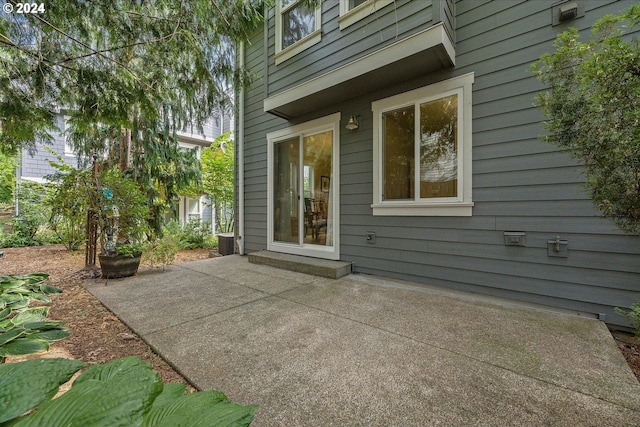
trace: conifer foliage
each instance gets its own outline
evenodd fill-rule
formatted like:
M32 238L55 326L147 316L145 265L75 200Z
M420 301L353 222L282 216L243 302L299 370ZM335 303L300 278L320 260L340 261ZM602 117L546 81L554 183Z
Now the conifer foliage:
M178 191L201 177L196 155L178 149L176 132L182 130L198 133L208 118L231 105L233 85L245 83L247 74L234 68L234 42L246 39L262 20L264 2L237 0L148 0L138 1L104 0L92 1L70 0L44 3L44 11L28 14L0 13L0 151L14 153L24 147L34 147L34 141L50 141L55 115L62 110L69 116L67 136L80 159L89 159L96 154L107 167L114 166L139 183L151 202L153 217L159 227L163 209L177 196ZM13 0L0 3L16 5Z

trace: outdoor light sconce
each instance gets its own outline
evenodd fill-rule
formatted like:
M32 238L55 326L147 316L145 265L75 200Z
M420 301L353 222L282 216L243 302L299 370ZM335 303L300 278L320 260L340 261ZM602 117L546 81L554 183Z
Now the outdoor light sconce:
M577 2L571 2L561 6L559 10L560 15L559 16L559 22L563 22L571 20L578 16L578 6Z
M345 127L346 129L351 131L355 130L359 128L359 124L357 120L355 115L351 115Z

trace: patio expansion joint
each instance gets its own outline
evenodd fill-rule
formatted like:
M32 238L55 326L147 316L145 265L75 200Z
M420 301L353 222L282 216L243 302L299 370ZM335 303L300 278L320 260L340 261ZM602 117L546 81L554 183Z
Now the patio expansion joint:
M292 290L289 289L274 293L270 293L264 290L218 276L210 273L206 273L188 268L180 267L181 268L226 281L240 287L262 294L260 297L213 312L156 330L149 332L145 335L149 336L197 321L204 319L208 317L225 313L247 305L261 301L273 297L313 310L320 312L352 322L420 344L433 348L489 366L503 370L507 372L561 389L576 393L632 411L639 412L638 408L627 406L607 399L602 397L534 376L528 375L505 366L503 366L457 351L406 335L393 330L369 324L360 320L333 312L285 297ZM308 285L311 283L301 283L295 287Z
M281 297L281 294L289 292L292 289L288 289L274 293L270 293L261 289L254 287L222 277L216 275L211 273L204 273L200 271L182 267L181 268L221 280L225 280L229 283L264 295L246 302L228 307L221 310L209 313L187 320L148 332L147 335L151 335L177 327L185 325L192 322L201 320L214 315L218 315L256 302L261 301L270 297L276 297L298 304L297 302ZM299 284L295 287L304 286L321 279L315 278L309 282Z
M444 347L403 334L396 331L390 330L363 322L363 321L346 316L284 297L280 294L272 295L284 300L315 310L377 330L386 333L423 345L430 347L486 365L506 371L521 377L526 378L575 393L576 393L629 410L640 413L639 409L621 404L596 395L579 390L538 377L525 374L516 370L497 364L457 351Z

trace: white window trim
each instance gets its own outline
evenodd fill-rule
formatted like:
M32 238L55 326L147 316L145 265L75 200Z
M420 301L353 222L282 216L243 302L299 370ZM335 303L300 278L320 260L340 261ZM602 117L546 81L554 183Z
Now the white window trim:
M72 118L69 116L64 114L63 119L63 129L61 129L61 135L64 140L64 155L67 157L76 157L74 150L69 141L69 136L67 132L68 128L68 121Z
M299 124L267 134L267 185L267 250L292 254L336 260L340 259L340 227L339 194L340 182L339 169L340 113L334 114ZM320 133L333 130L333 139L332 184L334 189L333 194L333 246L324 246L309 244L301 244L278 242L273 239L274 230L273 225L273 166L274 144L297 136L302 137ZM302 175L298 178L302 181Z
M469 73L464 75L380 100L372 103L374 126L373 144L374 152L373 175L373 202L372 207L374 216L471 216L473 204L472 199L472 85L474 81L474 73ZM460 109L458 116L459 143L458 156L458 169L461 173L458 182L458 198L426 199L391 201L382 199L383 180L382 113L450 95L458 93Z
M317 7L315 11L315 23L316 30L303 38L284 49L282 47L282 13L296 6L301 0L297 0L283 9L281 6L281 1L277 0L275 10L275 41L276 45L275 60L275 64L278 65L321 41L321 6Z
M340 15L338 19L340 31L372 14L384 7L395 2L392 0L369 0L349 10L349 0L340 0Z

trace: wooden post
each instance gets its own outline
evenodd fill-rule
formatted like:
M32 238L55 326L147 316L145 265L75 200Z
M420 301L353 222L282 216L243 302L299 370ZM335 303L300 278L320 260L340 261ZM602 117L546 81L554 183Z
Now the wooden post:
M97 213L93 207L88 210L87 217L86 232L85 265L84 269L91 272L92 277L95 277L97 270L96 262L97 250L97 227L98 229ZM97 181L98 171L97 155L93 155L92 175L95 192L97 195L98 179Z

